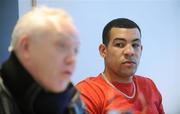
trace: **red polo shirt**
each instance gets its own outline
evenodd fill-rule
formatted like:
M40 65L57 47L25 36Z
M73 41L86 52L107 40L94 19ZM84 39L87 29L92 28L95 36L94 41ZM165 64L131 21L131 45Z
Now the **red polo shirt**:
M84 80L80 82L76 85L77 89L80 91L82 100L83 100L86 106L86 109L89 114L108 114L112 113L115 114L119 114L125 112L129 112L133 114L165 114L163 109L162 102L162 98L157 88L153 82L153 81L148 78L143 77L139 76L133 76L133 79L135 86L134 86L136 90L135 95L133 98L128 98L125 96L120 92L118 90L119 88L121 91L121 87L122 86L115 85L116 87L118 86L118 89L115 88L111 85L105 81L105 80L100 73L100 75L96 77L91 77ZM127 87L123 86L122 87L123 93L125 93L126 92L124 88L132 88L132 87L133 86L128 84ZM128 92L127 90L127 95L133 93L132 89Z

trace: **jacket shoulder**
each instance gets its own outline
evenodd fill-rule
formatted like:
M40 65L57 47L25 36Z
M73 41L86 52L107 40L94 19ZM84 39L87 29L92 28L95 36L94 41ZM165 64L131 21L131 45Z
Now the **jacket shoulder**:
M12 114L13 112L13 114L17 113L20 114L20 113L19 109L18 109L16 104L11 94L5 86L1 77L0 75L0 113L3 114Z

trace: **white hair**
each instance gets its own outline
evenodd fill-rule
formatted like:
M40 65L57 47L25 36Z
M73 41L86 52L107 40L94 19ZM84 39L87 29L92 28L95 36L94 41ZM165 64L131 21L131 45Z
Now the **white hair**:
M18 20L16 24L12 33L12 39L10 45L8 49L10 52L14 50L18 42L23 36L24 35L29 35L40 34L40 31L42 31L43 27L48 24L48 23L52 25L56 28L60 25L58 24L65 22L63 21L67 21L71 23L72 21L71 17L69 16L67 12L66 12L62 9L53 8L49 8L44 6L39 7L35 8L28 12ZM75 30L75 29L76 28L72 29ZM73 25L72 27L74 27Z

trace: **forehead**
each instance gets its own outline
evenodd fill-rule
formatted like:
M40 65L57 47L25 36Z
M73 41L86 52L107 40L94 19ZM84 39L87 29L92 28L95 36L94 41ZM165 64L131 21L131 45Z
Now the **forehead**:
M79 42L78 36L79 36L74 24L69 20L67 19L62 19L64 20L56 21L49 21L49 24L46 24L47 28L46 32L47 36L48 36L52 39L56 39L57 41L68 42Z
M80 42L78 37L77 36L73 36L68 34L63 33L59 33L58 35L57 33L57 41L60 41L66 43L73 43L79 45L79 41Z
M130 40L131 41L135 39L140 39L141 35L140 37L140 33L138 29L136 28L115 28L115 27L111 29L110 34L110 40L113 40L119 38L119 39Z

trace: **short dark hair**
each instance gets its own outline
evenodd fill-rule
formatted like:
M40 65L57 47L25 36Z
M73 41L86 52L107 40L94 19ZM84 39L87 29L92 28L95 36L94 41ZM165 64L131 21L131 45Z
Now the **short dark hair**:
M110 31L113 27L120 28L137 28L139 31L141 36L141 30L137 24L133 21L129 19L125 18L116 18L118 19L114 19L107 24L104 28L103 30L102 37L103 44L105 44L107 46L109 42L109 39Z

